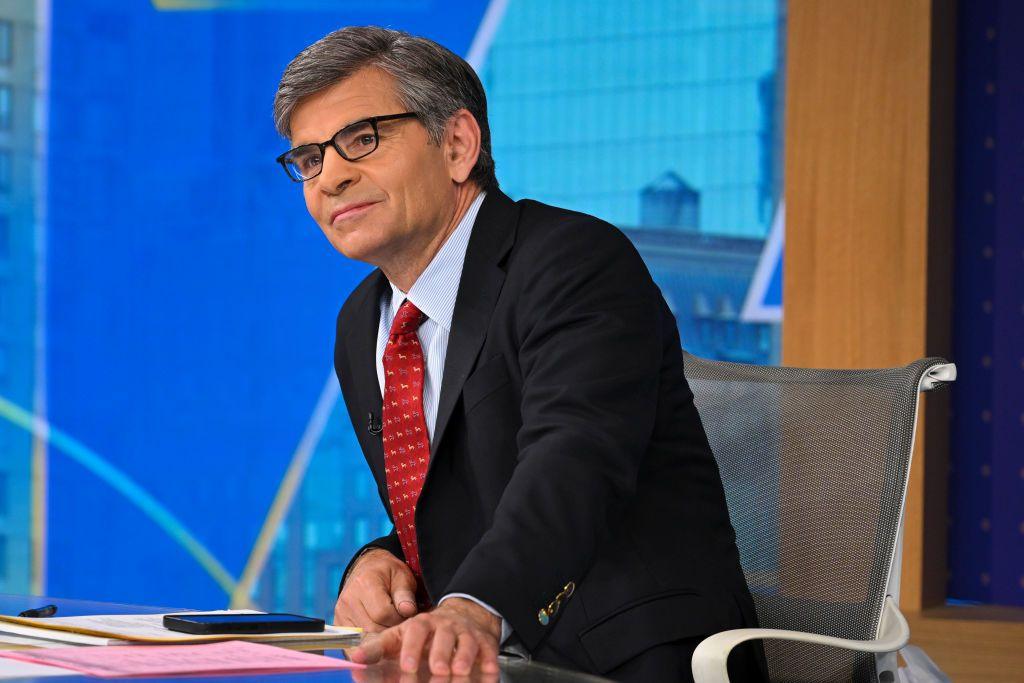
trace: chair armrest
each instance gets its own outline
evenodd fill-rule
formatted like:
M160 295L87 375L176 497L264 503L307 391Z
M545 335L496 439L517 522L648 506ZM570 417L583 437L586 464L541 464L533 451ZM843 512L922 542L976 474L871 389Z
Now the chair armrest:
M891 596L887 596L883 608L878 636L873 640L851 640L803 632L775 629L749 628L729 630L705 638L694 651L691 666L695 683L729 683L727 661L729 654L734 647L749 640L772 638L830 646L863 652L879 653L892 652L900 649L908 642L910 634L909 626Z

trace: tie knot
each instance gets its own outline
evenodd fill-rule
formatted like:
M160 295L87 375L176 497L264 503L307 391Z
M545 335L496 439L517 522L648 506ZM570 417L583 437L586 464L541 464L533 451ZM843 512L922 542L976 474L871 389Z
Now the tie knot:
M406 299L400 307L393 321L390 332L390 336L415 333L426 317L410 300Z

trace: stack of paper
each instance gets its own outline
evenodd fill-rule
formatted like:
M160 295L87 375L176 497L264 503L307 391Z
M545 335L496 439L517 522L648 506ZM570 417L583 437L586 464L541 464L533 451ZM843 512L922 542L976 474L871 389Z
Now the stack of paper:
M360 668L365 667L343 660L259 644L237 641L197 645L141 646L117 646L86 648L63 648L43 650L0 652L0 663L6 658L28 663L60 667L93 676L108 677L143 676L177 676L193 674L244 674L317 671Z
M80 645L115 645L131 643L163 644L212 642L231 640L278 643L302 643L334 645L351 643L359 638L362 630L327 625L323 632L311 633L239 634L195 635L170 631L163 626L163 614L145 614L141 615L101 615L46 618L25 618L0 615L0 641L6 633L18 637ZM192 614L223 614L232 612L226 611L189 613ZM252 611L236 611L233 613L257 613Z
M10 649L9 645L20 645L35 647L63 647L69 645L94 645L125 644L125 641L47 629L0 621L0 649Z

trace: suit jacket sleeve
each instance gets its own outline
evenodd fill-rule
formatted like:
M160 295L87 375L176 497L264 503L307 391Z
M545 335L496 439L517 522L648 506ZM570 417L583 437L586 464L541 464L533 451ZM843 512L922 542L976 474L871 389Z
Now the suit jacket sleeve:
M493 606L512 626L527 648L534 650L555 622L542 626L537 615L570 581L579 582L587 571L608 528L634 494L639 463L647 449L654 428L662 347L662 298L637 251L621 231L597 219L579 216L562 225L545 226L544 233L519 255L520 262L533 264L518 299L516 327L522 377L521 428L517 435L518 462L497 507L492 526L464 559L445 592L467 593Z

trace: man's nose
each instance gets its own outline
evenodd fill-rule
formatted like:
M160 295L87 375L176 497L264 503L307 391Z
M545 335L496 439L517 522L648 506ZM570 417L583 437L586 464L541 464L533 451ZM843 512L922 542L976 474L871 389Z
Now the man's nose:
M333 147L329 146L325 150L319 179L319 184L323 192L332 193L341 191L358 176L358 170L355 163L344 159Z

